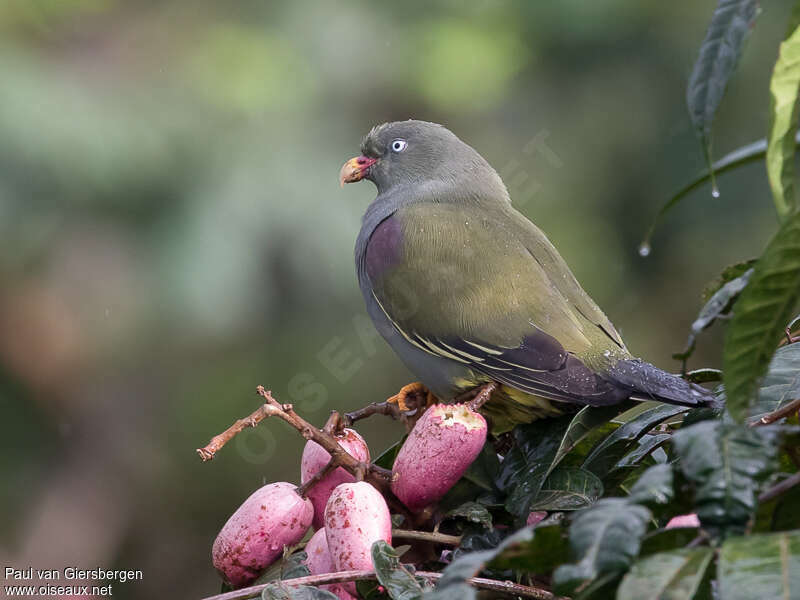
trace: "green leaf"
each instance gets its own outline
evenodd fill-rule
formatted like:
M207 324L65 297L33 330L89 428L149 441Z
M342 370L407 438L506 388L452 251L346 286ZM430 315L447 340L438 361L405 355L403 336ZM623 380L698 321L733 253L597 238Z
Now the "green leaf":
M594 503L603 493L603 485L599 478L591 472L578 467L559 467L548 476L529 508L529 512L537 510L558 511L567 511L585 508Z
M728 539L722 546L719 559L718 573L719 581L719 597L725 600L786 600L800 597L800 531L754 535Z
M663 433L665 434L647 434L637 441L637 446L617 462L613 470L629 468L637 466L640 462L652 454L662 446L671 440L671 434Z
M640 245L640 252L646 255L645 249L649 250L651 240L656 228L666 214L692 192L710 181L711 173L722 174L748 164L761 161L766 155L767 139L761 139L736 149L712 164L712 169L703 171L666 201L657 212ZM800 132L795 138L795 145L800 144Z
M490 491L495 489L494 483L500 471L500 462L491 442L487 441L479 454L462 477L485 490Z
M559 524L540 526L533 528L533 538L505 548L488 564L491 569L505 570L510 569L519 571L530 572L540 575L549 573L559 565L567 561L569 553L568 543L564 528Z
M698 597L700 593L708 594L708 580L707 575L714 553L711 548L697 548L693 549L683 549L653 554L634 563L631 569L624 577L617 591L616 600L691 600Z
M722 270L715 278L706 284L701 294L703 304L707 303L717 291L718 291L727 283L742 276L756 265L757 259L753 258L740 262L729 265Z
M778 59L773 69L770 85L771 102L766 161L768 177L778 215L782 219L796 211L794 160L795 150L794 138L798 128L798 96L800 89L800 13L795 6L787 36L780 46Z
M678 414L686 411L687 407L674 406L653 402L647 404L647 408L636 417L618 428L596 446L585 460L582 466L596 474L602 479L634 445L638 439L650 431L653 427Z
M566 455L570 452L583 440L593 432L629 409L635 404L631 400L621 404L604 407L598 407L586 406L576 413L566 430L556 453L547 471L547 476L551 473Z
M684 379L692 383L701 384L703 383L718 382L722 381L722 371L718 369L708 368L700 368L688 372L684 374Z
M457 591L466 593L466 580L480 573L489 562L506 550L528 541L534 537L533 528L525 527L508 537L494 548L467 553L460 556L449 565L444 571L434 590L426 593L423 598L440 600L464 598L452 595Z
M628 499L632 502L639 504L652 505L661 505L668 504L672 499L674 495L673 486L673 476L672 467L668 464L660 464L649 467L640 477L631 489Z
M771 360L767 373L761 382L756 402L750 407L750 420L758 420L767 413L775 411L787 403L800 397L800 342L781 347L777 350Z
M539 493L557 453L564 433L569 425L569 419L562 418L541 420L528 425L517 426L513 431L515 446L507 453L501 466L497 482L499 488L508 493L505 505L507 511L518 517L527 516L532 501Z
M758 13L758 3L754 0L719 0L688 83L686 99L690 117L700 137L707 163L711 167L710 152L712 123L725 91L728 81L736 67L740 57L743 46Z
M468 520L479 524L486 528L492 528L492 516L484 505L472 501L468 501L455 508L448 511L444 517L462 517Z
M716 535L725 536L732 533L741 533L755 510L759 486L772 465L777 452L777 432L772 428L752 428L742 425L723 423L719 421L705 421L684 428L675 433L673 440L684 476L695 485L695 510L703 526Z
M793 310L800 295L800 213L796 213L783 223L777 234L772 239L756 265L749 283L733 307L733 317L726 332L723 354L723 368L728 410L739 422L746 417L750 406L755 397L758 378L764 374L785 326L793 314Z
M725 283L720 289L715 292L702 308L691 326L685 349L682 353L673 355L674 358L685 360L693 353L696 342L696 337L704 330L713 324L720 316L728 313L732 305L746 287L754 269L749 269L740 276Z
M407 436L403 436L403 438L390 446L379 455L373 462L376 465L388 469L392 469L395 459Z
M647 508L633 504L622 498L608 498L599 501L592 507L578 513L572 524L569 534L569 542L573 557L577 559L578 563L561 565L554 573L555 592L565 594L571 594L600 575L621 573L626 570L638 553L641 539L646 530L651 514Z
M275 583L269 585L262 590L261 596L262 600L339 600L336 595L328 591L313 587L307 586L292 586L281 583Z
M308 555L303 551L291 552L292 548L285 548L283 558L270 566L252 585L256 585L273 581L308 576L310 572L305 564Z
M411 572L406 569L400 562L398 552L384 541L380 540L372 544L371 553L373 562L378 581L382 585L393 600L414 600L422 596L423 588Z
M684 547L697 537L699 529L695 527L674 527L669 529L663 528L648 533L642 540L639 556L641 557L670 550L678 549Z

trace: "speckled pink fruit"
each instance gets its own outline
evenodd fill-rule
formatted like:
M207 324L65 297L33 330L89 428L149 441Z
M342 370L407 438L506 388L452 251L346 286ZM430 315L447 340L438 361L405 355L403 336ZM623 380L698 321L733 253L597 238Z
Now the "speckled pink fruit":
M440 500L460 478L479 454L486 440L487 424L481 415L462 404L437 404L429 408L419 420L398 453L393 468L394 480L391 486L392 492L411 510L416 512Z
M326 506L324 519L329 551L337 571L347 570L372 569L371 548L374 542L381 540L391 543L391 519L387 505L382 495L371 485L365 482L341 484L334 489ZM356 594L354 585L348 584L344 587L352 594Z
M281 556L284 546L298 543L309 529L313 516L313 507L310 501L299 496L294 485L286 482L277 482L265 486L257 490L236 510L223 527L213 544L212 553L213 564L227 582L236 588L242 587L255 580L263 570Z
M329 551L326 535L326 531L323 527L315 533L308 542L305 548L307 556L306 565L312 575L320 575L335 572L336 569ZM340 584L321 585L320 587L334 594L341 600L357 600Z
M314 485L308 493L308 497L312 502L315 511L313 526L317 529L323 526L324 514L325 507L333 489L341 483L350 483L355 482L355 478L343 468L339 467ZM305 446L301 461L301 483L305 483L326 466L331 458L329 453L314 441L308 441ZM369 452L366 442L354 429L344 429L343 434L336 437L339 444L353 457L364 462L368 462L370 458Z

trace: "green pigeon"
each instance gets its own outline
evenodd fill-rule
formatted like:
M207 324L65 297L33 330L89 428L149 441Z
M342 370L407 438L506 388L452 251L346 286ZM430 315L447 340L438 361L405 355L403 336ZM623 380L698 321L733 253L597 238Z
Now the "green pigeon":
M415 120L376 125L362 141L361 155L346 162L340 174L342 184L366 179L374 182L378 195L366 210L354 250L358 280L369 314L377 329L421 383L441 401L448 401L492 381L498 386L482 409L490 418L496 434L522 423L575 411L582 406L608 406L630 398L690 406L714 403L714 396L708 391L632 356L609 319L585 292L546 235L514 207L501 177L480 154L442 125Z

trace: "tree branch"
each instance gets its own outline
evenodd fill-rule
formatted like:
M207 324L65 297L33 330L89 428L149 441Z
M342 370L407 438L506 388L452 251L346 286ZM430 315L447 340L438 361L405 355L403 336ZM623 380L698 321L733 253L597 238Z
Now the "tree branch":
M376 580L377 576L374 571L366 570L358 570L308 576L271 582L220 594L203 599L206 600L240 600L254 597L261 593L264 588L276 583L293 586L315 586L349 582L359 580ZM548 590L514 583L509 581L503 581L474 577L467 579L467 583L479 589L491 590L510 597L519 597L537 600L569 600L562 597L558 597ZM432 581L436 581L442 577L442 573L421 571L417 571L414 575Z
M800 398L793 400L782 407L765 415L759 419L749 424L751 427L771 424L772 423L782 418L790 416L792 413L797 412L800 408Z
M434 532L420 531L404 529L392 529L392 537L399 539L407 539L431 542L455 546L460 545L462 537Z
M294 412L292 404L281 404L262 386L258 386L257 394L266 400L264 404L246 418L238 420L224 432L216 436L203 448L196 450L203 461L211 460L219 450L245 428L255 426L267 417L278 417L294 428L307 440L312 440L324 448L331 456L332 468L340 466L355 476L357 480L366 480L385 494L390 493L389 488L392 475L390 471L373 464L359 461L342 448L332 434L316 428Z
M759 503L765 503L781 495L800 483L800 472L798 472L780 482L774 486L764 491L758 498Z

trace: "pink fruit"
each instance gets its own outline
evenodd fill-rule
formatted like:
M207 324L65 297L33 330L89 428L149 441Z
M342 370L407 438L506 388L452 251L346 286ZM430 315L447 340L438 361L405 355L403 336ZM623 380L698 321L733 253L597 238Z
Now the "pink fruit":
M429 408L419 420L398 453L393 468L394 480L391 486L392 491L411 511L418 511L440 500L462 476L481 451L487 435L487 423L481 415L462 404L437 404Z
M309 529L313 516L313 507L310 501L299 496L294 485L286 482L279 482L266 485L256 491L236 510L223 527L213 544L212 553L213 564L228 583L235 587L243 587L257 578L263 570L281 556L284 546L298 543Z
M526 520L526 526L536 525L542 521L547 517L548 513L545 511L533 511L529 513L529 514Z
M381 540L391 543L391 519L387 505L382 495L371 485L365 482L341 484L334 489L326 506L324 518L328 547L334 565L337 571L350 570L372 569L371 548L374 542ZM346 584L346 589L352 594L356 593L354 584Z
M324 514L325 507L333 489L341 483L352 483L356 479L341 466L314 485L308 492L307 496L312 501L315 511L313 525L316 530L323 526ZM329 453L315 442L310 440L306 443L301 460L301 483L305 483L326 466L331 458ZM353 457L364 462L368 462L370 458L369 452L366 442L354 429L344 429L343 434L336 437L339 444Z
M331 573L336 571L328 546L325 529L321 528L315 533L308 542L305 549L307 556L306 565L312 575L317 575ZM321 585L320 587L334 594L341 600L357 600L340 584Z
M688 513L690 514L681 515L673 517L666 525L666 529L690 527L700 527L700 521L695 513Z

